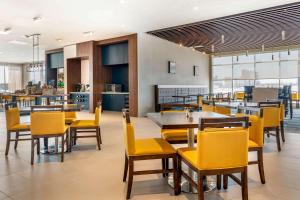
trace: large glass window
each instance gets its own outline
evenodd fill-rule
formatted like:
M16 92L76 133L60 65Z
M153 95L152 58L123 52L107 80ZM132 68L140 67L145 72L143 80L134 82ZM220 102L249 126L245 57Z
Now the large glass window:
M286 85L292 85L292 91L298 91L298 81L300 72L299 71L300 68L299 63L300 62L298 50L287 51L261 53L235 56L213 57L212 61L213 65L213 74L212 78L213 84L213 92L242 91L244 90L244 86L267 87L277 88Z
M18 90L22 89L22 67L21 65L9 64L1 64L0 62L0 91L3 92L13 92L16 90Z

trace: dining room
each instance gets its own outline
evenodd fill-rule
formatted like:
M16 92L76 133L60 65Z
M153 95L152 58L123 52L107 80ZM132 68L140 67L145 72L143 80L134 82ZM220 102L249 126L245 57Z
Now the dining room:
M300 130L300 3L292 0L267 0L263 1L213 0L209 2L194 0L183 1L177 0L152 0L70 1L5 0L0 2L2 10L0 16L0 200L63 200L67 199L150 200L298 200L300 192L300 158L299 154Z

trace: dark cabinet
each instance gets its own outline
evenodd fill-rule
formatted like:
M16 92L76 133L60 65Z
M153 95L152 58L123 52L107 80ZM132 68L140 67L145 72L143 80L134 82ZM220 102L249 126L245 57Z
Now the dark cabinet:
M105 65L114 65L127 64L128 62L128 43L126 42L122 43L121 43L103 46L102 49L102 64Z
M79 93L74 92L70 94L70 99L76 104L81 105L83 110L89 110L89 94L85 93L77 92Z
M118 111L122 111L122 109L127 107L127 96L129 95L117 94L103 94L102 104L103 108L103 110Z
M48 54L48 66L51 68L63 68L64 66L64 57L63 52L60 52L56 53Z

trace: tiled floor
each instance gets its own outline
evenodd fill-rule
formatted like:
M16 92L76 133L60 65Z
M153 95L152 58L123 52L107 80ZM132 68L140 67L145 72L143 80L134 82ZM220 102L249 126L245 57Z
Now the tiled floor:
M72 153L65 155L65 162L60 164L58 156L48 156L42 155L40 159L36 161L34 166L30 166L30 147L29 142L24 142L20 143L16 152L11 147L9 155L6 159L4 155L5 143L5 120L4 113L0 113L0 200L7 199L25 200L29 199L42 200L52 200L56 199L61 200L75 200L79 199L90 200L122 200L125 196L126 185L122 181L124 151L121 113L104 112L101 125L102 129L103 145L101 151L96 150L96 139L80 139L78 146ZM266 140L264 158L265 162L266 184L262 186L259 180L258 171L256 166L249 166L249 199L256 200L295 200L300 199L300 134L286 133L287 140L283 147L282 152L278 153L276 150L276 146L273 138ZM172 196L172 191L160 175L135 176L133 185L132 200L197 200L196 195L192 195L182 194L178 196ZM136 137L159 137L159 128L147 118L132 119L136 129ZM208 200L234 200L241 199L240 187L232 183L228 190L214 191L206 194L205 198ZM139 162L136 168L140 169L160 167L161 161L147 162ZM93 116L87 113L81 113L79 117L86 118L92 118ZM23 120L28 121L29 117L24 117Z

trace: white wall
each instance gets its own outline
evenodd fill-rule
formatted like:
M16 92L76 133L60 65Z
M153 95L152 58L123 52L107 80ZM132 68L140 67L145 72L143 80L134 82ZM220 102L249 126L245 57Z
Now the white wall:
M89 84L89 60L87 59L85 60L81 60L81 83L84 84Z
M147 34L143 33L138 34L138 100L139 116L145 116L147 112L154 112L154 85L160 84L169 85L203 85L209 87L209 56L192 50L191 48L181 47L178 45ZM172 61L176 62L176 75L168 74L168 61ZM201 76L193 76L193 66L195 65L201 67Z

